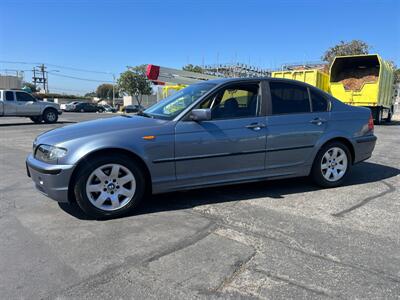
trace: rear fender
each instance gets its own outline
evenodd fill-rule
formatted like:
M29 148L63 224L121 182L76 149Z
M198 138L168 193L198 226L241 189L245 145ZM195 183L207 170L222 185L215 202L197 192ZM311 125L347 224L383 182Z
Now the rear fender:
M355 143L352 138L349 134L343 131L334 131L328 133L320 138L315 145L312 154L306 164L310 166L312 165L317 154L322 147L324 145L331 140L340 139L346 140L347 143L348 141L348 146L352 146L350 150L353 156L352 158L354 161L354 155Z

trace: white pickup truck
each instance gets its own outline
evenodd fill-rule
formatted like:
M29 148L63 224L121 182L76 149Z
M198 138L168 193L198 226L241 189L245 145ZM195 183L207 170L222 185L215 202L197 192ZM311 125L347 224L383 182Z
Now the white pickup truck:
M41 101L35 98L30 94L26 92L18 90L0 90L0 117L16 116L23 117L29 117L32 121L36 123L40 123L43 121L46 123L53 123L57 122L59 115L63 113L57 103Z

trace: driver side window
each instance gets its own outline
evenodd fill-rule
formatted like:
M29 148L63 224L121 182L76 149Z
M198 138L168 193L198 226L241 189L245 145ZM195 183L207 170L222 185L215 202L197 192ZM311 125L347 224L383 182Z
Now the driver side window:
M211 108L211 115L212 119L225 119L244 118L257 116L259 104L258 105L259 97L258 98L259 90L259 84L250 83L252 84L235 84L224 88L212 97L208 99L200 105L200 108Z
M16 92L16 97L17 101L29 102L30 101L35 101L35 100L32 96L27 93L21 92Z

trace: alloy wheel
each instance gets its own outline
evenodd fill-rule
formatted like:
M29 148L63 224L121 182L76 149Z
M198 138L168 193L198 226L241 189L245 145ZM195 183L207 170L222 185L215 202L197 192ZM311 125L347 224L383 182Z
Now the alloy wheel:
M346 152L342 149L338 147L333 147L326 151L322 158L321 163L321 171L324 178L330 182L334 182L340 180L345 174L347 170L348 164L348 160Z
M53 111L49 111L49 113L48 111L46 117L49 122L54 122L56 119L56 115Z
M86 194L90 202L97 208L106 211L111 211L119 209L127 205L131 201L135 194L136 190L136 181L132 172L124 166L119 164L106 164L95 169L89 176L86 183Z

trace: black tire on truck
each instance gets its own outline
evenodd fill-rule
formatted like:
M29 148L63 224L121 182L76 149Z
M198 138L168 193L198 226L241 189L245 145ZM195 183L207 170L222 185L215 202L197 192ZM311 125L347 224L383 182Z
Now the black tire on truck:
M42 123L43 119L42 116L37 116L35 117L30 117L31 121L32 121L36 124L38 124Z
M375 123L376 125L380 125L382 122L382 108L378 106L374 108L374 117Z
M392 117L394 112L394 106L391 106L391 107L388 112L388 116L386 120L386 122L390 123L392 121Z
M57 110L56 110L52 108L46 108L43 113L43 118L44 122L49 124L54 123L56 123L58 119L58 114Z

